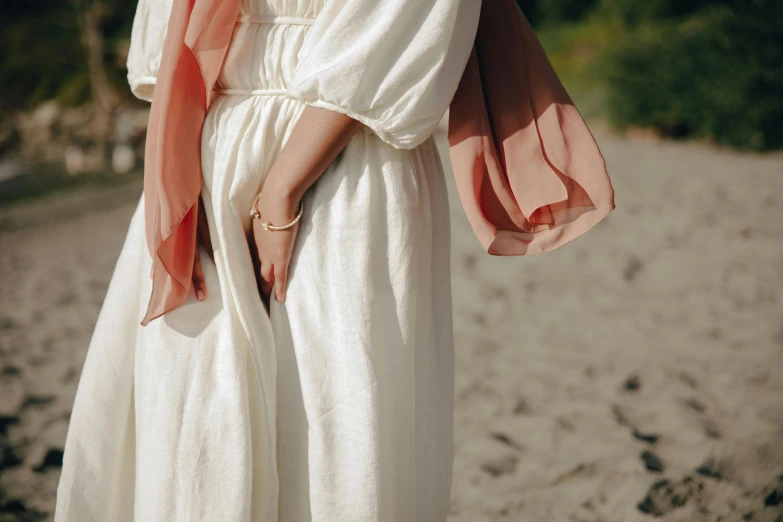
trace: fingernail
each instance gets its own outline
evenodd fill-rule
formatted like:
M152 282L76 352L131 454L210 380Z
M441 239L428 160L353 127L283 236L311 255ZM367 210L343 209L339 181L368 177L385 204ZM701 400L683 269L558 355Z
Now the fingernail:
M197 290L197 293L196 293L198 301L203 301L205 297L203 290Z
M276 296L276 300L279 302L283 302L283 295L281 294L277 294Z

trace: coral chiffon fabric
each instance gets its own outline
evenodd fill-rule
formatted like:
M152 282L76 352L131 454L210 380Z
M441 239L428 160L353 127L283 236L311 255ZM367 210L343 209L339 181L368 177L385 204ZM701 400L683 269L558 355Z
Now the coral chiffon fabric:
M450 155L463 208L475 234L489 255L522 255L548 252L583 234L615 208L613 190L602 156L592 135L553 70L539 42L514 0L484 0L476 33L460 36L476 40L450 107L449 116ZM197 199L201 185L200 138L204 118L239 12L240 0L174 0L159 74L154 92L146 149L145 184L147 240L153 260L153 289L143 325L185 302L189 295L196 242Z
M583 234L615 209L613 190L603 158L593 137L554 71L531 27L513 0L485 0L483 4L474 48L450 108L449 121L450 155L463 208L476 235L490 255L518 255L547 253Z

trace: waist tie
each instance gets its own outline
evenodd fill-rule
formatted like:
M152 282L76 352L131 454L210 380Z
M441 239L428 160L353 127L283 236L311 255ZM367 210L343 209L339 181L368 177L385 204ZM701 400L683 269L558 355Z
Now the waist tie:
M218 94L226 95L249 96L284 96L288 94L287 90L283 89L243 89L221 88L215 88L214 92Z
M272 15L266 16L243 15L237 19L237 23L246 24L271 24L294 25L313 25L315 18L284 16L276 16Z
M238 18L236 23L241 24L268 24L291 25L313 25L314 18L286 16L277 16L273 15L265 16L243 15ZM243 89L221 88L214 88L215 94L242 96L285 96L289 93L284 89Z

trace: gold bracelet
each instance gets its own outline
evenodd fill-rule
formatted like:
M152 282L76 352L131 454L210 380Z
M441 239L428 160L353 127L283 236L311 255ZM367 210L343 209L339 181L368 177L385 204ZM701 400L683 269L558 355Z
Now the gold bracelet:
M264 230L278 231L288 229L297 223L301 217L303 212L303 198L300 202L299 211L293 220L285 225L277 226L273 225L268 221L262 221L261 225ZM261 195L261 191L254 199L251 207L250 216L256 219L261 219L261 215L257 209L257 202Z

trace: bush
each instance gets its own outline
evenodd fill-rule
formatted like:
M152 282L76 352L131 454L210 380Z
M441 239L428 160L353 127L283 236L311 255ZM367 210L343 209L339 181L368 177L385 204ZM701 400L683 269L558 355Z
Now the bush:
M594 0L538 0L538 8L544 21L548 23L554 23L572 21L582 19L598 2Z
M70 103L76 105L89 98L89 83L76 20L71 6L64 1L55 5L43 0L30 0L26 2L10 2L3 6L3 12L0 18L0 48L4 49L0 57L0 75L3 79L3 95L1 100L3 112L20 108L30 108L45 100L59 96L62 82L78 82L85 88L69 89Z
M770 1L735 9L727 7L705 10L679 23L665 22L639 27L631 40L618 46L602 59L600 67L608 87L608 98L613 102L607 107L611 121L618 127L639 126L659 129L664 135L705 137L730 146L760 150L783 147L783 96L783 22L782 9Z
M616 16L629 25L635 25L647 21L671 18L680 18L711 6L728 5L733 4L732 0L609 0L602 0L600 7L602 12L610 16Z
M583 18L598 4L598 0L516 0L532 25L549 24L553 24L578 20Z
M17 109L29 109L46 100L55 98L68 107L79 105L90 99L90 86L86 52L82 45L77 15L72 2L46 0L5 1L0 6L0 76L4 81L0 110L4 114ZM121 44L129 37L136 3L122 0L103 0L104 20L101 28L106 39L106 53L105 60L109 77L120 93L128 92L125 68L120 59Z

